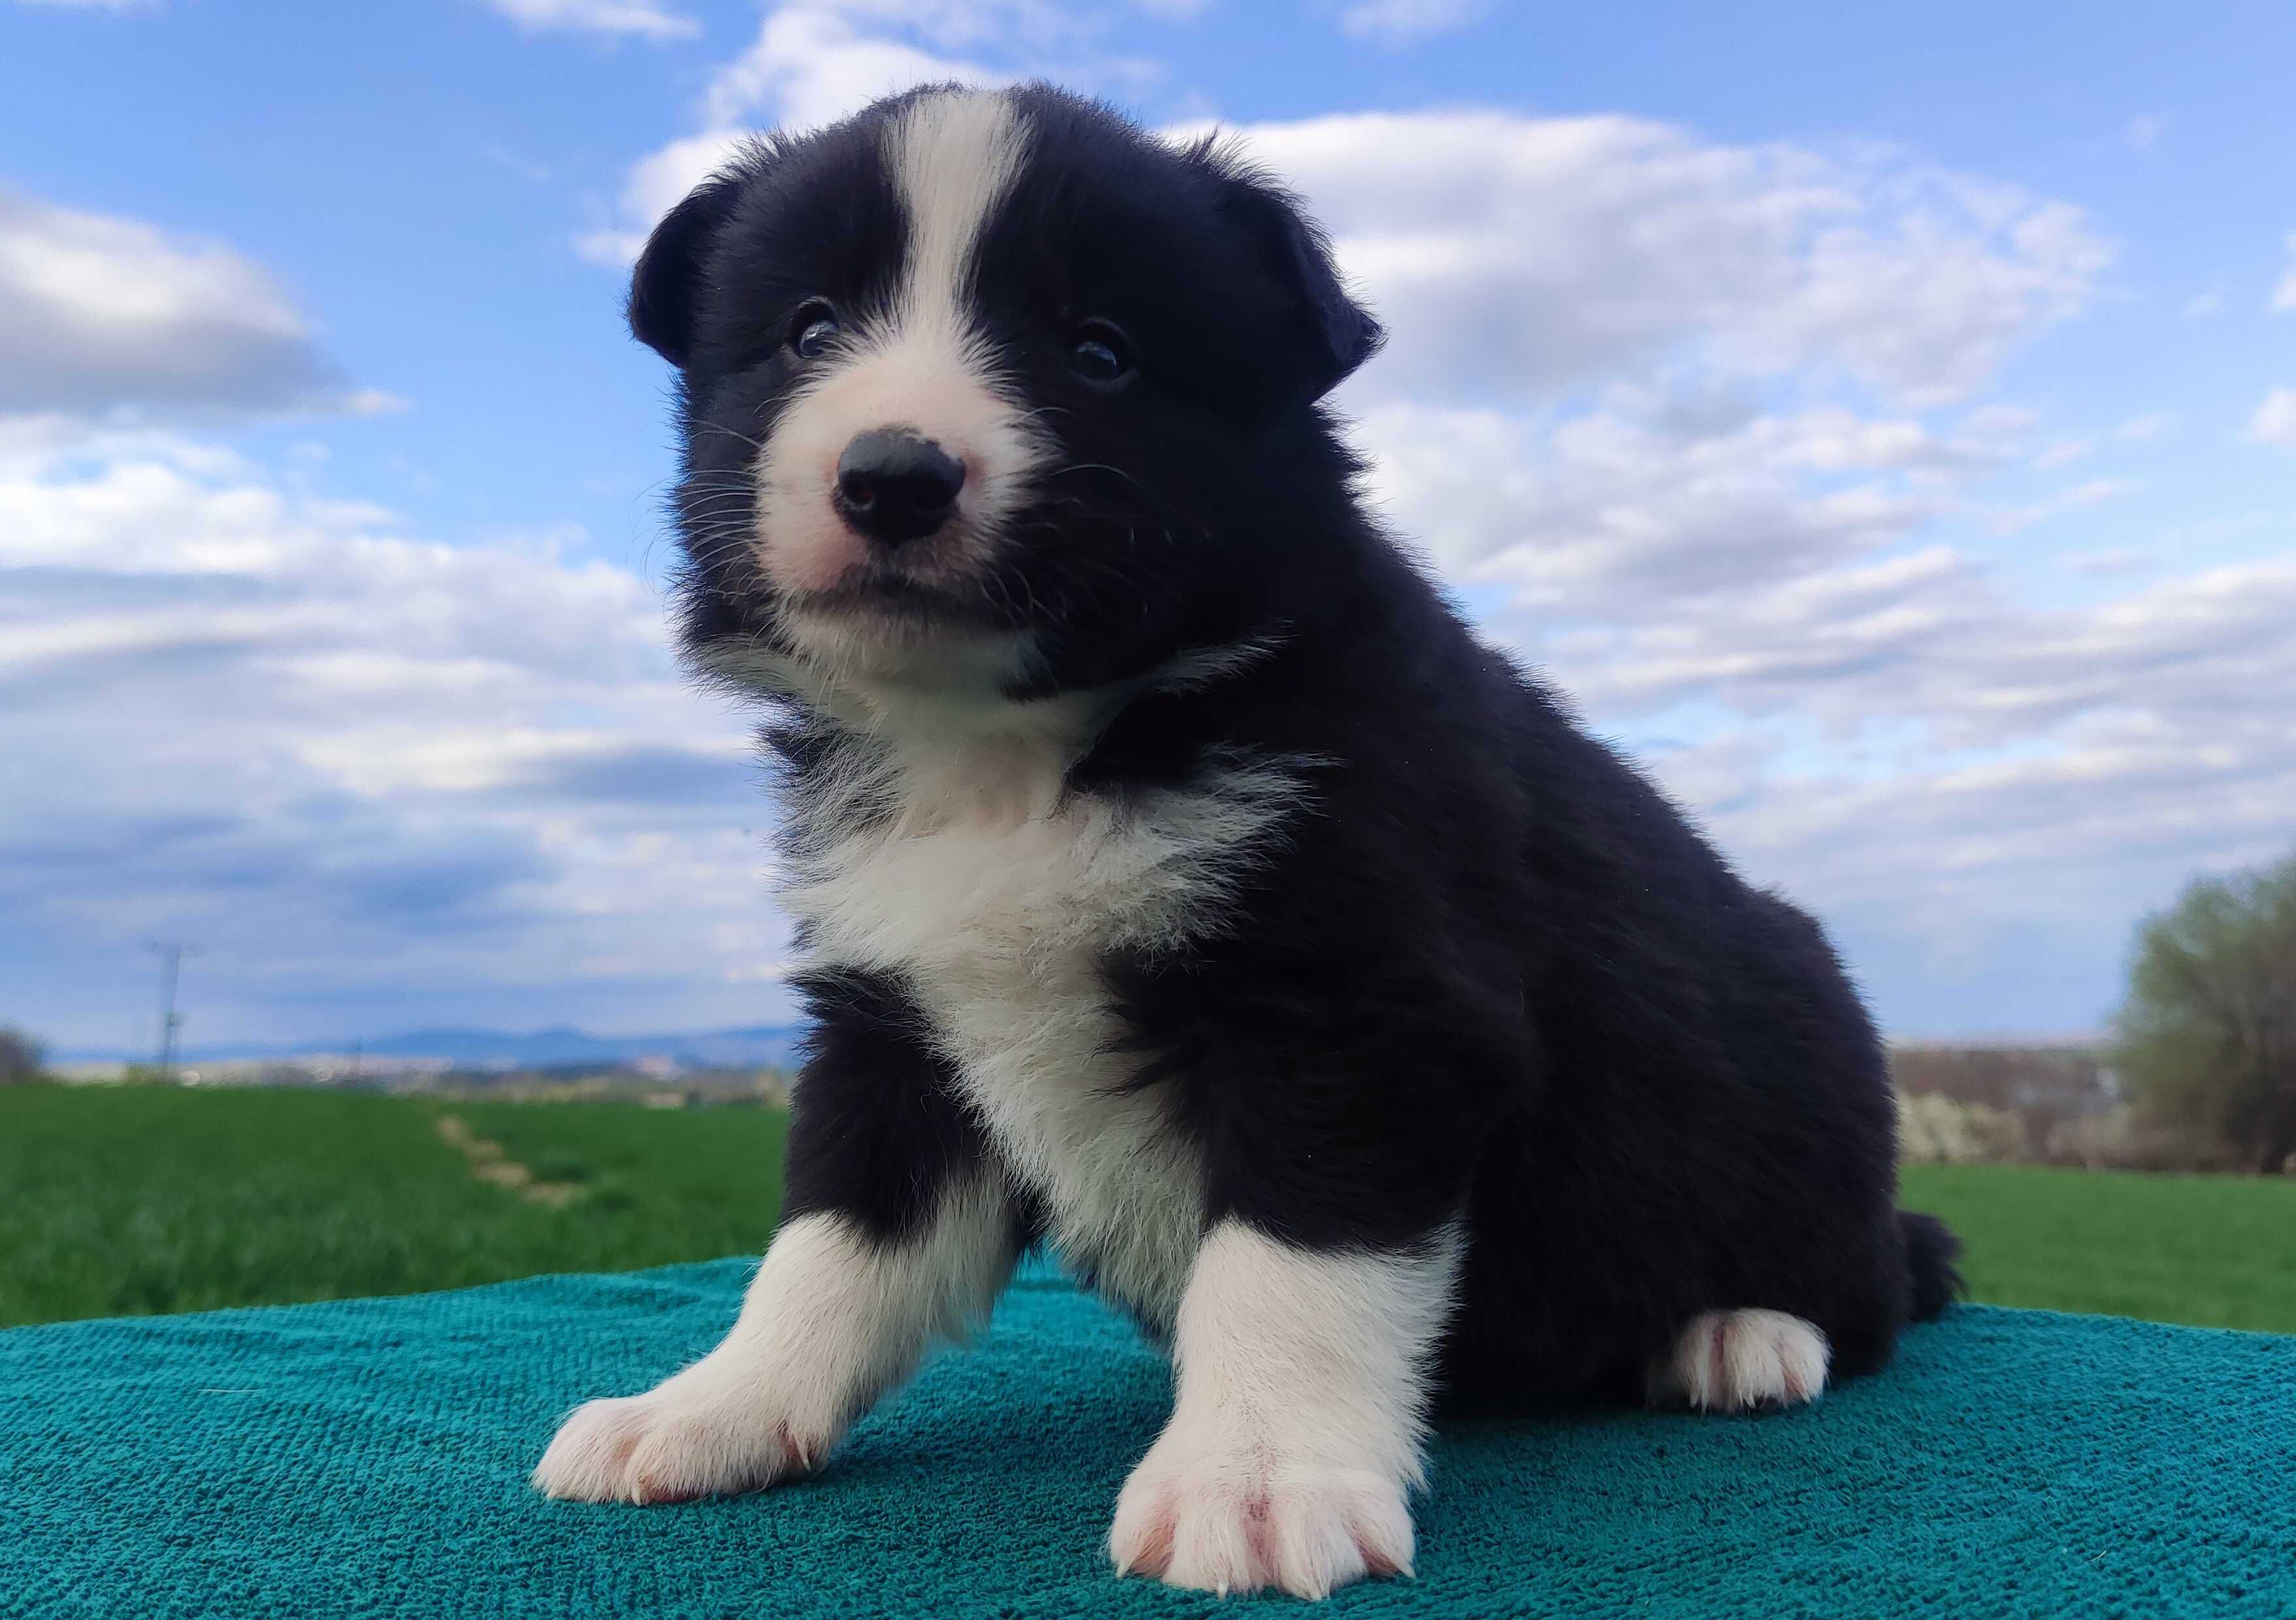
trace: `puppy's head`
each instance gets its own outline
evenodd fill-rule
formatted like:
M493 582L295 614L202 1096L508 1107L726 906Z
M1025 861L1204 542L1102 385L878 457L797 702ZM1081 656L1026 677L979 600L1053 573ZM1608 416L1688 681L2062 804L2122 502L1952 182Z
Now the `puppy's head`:
M1341 290L1322 239L1283 192L1212 143L1170 147L1096 105L1036 86L1007 92L931 88L882 102L823 132L760 142L663 219L636 266L629 307L633 331L681 370L686 457L677 510L691 566L688 636L703 664L783 691L849 679L1041 692L1137 674L1177 651L1250 634L1282 594L1317 503L1343 496L1350 467L1316 403L1374 349L1381 331Z

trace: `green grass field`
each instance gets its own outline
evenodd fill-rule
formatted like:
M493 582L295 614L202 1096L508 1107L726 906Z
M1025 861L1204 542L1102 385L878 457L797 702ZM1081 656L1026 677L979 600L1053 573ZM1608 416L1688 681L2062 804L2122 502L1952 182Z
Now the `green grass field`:
M105 1314L142 1313L450 1288L549 1271L626 1268L760 1250L778 1205L783 1116L759 1108L675 1111L613 1104L465 1104L311 1092L31 1086L0 1091L0 1325ZM2296 1333L2296 1182L1968 1166L1908 1167L1904 1201L1945 1216L1968 1240L1966 1268L1976 1297L1990 1302ZM486 1181L437 1127L448 1113L541 1181L572 1191L562 1208Z
M622 1269L761 1249L778 1207L782 1114L756 1108L664 1112L625 1105L462 1104L315 1092L29 1086L0 1090L0 1325L105 1314L148 1313L451 1288L555 1270ZM437 1133L439 1114L453 1113L546 1182L575 1183L582 1194L562 1209L537 1204L474 1177L469 1160Z
M2226 1176L2136 1174L2040 1167L1970 1165L1906 1166L1901 1202L1943 1215L1966 1241L1964 1268L1974 1297L1993 1303L2296 1334L2296 1181Z

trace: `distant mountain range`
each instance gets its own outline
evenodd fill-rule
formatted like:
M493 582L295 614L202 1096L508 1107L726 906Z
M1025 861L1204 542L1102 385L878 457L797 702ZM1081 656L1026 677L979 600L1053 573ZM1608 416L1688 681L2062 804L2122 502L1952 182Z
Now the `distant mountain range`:
M690 1066L784 1065L792 1062L801 1028L785 1026L628 1036L598 1036L568 1027L521 1034L474 1028L437 1028L363 1041L346 1039L283 1044L223 1043L187 1045L178 1060L189 1064L358 1053L366 1060L441 1060L469 1066L542 1068L624 1062L648 1057L670 1057ZM88 1063L149 1061L151 1052L114 1048L63 1049L52 1054L56 1061Z

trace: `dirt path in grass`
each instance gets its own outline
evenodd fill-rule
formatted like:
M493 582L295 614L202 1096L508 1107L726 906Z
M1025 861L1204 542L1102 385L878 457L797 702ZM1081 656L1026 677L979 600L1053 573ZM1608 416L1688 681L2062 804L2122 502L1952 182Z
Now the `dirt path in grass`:
M434 1123L439 1139L463 1155L475 1178L513 1193L529 1202L562 1209L584 1196L585 1189L578 1183L538 1180L528 1166L508 1157L500 1142L476 1135L460 1116L442 1113Z

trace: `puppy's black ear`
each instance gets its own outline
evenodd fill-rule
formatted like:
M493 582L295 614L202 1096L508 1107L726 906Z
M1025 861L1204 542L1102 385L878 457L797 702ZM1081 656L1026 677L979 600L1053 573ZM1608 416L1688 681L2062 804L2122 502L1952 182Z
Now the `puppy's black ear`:
M1349 297L1340 281L1327 238L1305 214L1296 196L1263 172L1226 153L1210 153L1221 177L1221 209L1250 241L1264 267L1293 292L1301 310L1312 354L1309 397L1321 397L1376 352L1387 335L1379 322Z
M635 267L626 313L633 334L676 365L685 366L694 339L695 308L704 262L712 241L729 218L739 196L744 176L731 172L717 175L695 189L656 225Z

